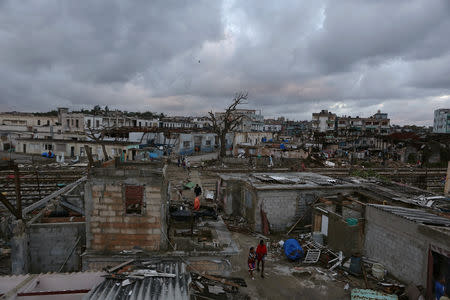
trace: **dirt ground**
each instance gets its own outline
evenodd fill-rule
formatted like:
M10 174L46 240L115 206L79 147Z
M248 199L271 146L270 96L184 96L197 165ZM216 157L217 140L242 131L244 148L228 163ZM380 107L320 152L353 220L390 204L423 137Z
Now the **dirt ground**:
M246 262L249 248L252 246L256 247L259 241L257 237L249 236L240 233L234 232L232 234L233 238L238 244L240 250L239 254L230 258L233 270L231 276L244 278L248 286L245 288L241 288L241 292L245 293L253 299L307 299L311 300L320 299L331 299L335 300L346 299L350 299L350 294L349 290L344 290L345 282L338 281L334 281L326 275L314 272L312 276L301 274L293 267L302 265L301 264L289 262L283 255L272 255L270 248L265 267L265 278L261 278L258 272L253 273L256 279L252 280L249 275ZM314 271L314 267L300 267L300 268Z

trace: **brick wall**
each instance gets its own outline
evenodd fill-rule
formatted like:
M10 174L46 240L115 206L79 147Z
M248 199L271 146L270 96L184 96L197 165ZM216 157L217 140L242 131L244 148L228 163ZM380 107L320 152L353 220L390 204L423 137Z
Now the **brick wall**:
M162 174L154 174L142 172L136 173L126 170L124 176L97 176L92 178L86 186L87 192L87 220L88 224L87 247L88 250L107 252L110 251L115 252L123 250L129 250L136 246L145 250L154 251L165 248L165 239L161 232L165 229L165 209L162 190ZM140 185L144 187L143 200L141 214L127 214L125 207L125 185Z

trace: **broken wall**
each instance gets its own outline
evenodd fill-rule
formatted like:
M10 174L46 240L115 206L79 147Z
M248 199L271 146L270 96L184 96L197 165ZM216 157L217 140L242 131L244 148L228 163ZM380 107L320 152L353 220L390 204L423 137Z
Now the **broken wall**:
M87 249L102 252L128 250L138 247L144 250L154 251L166 249L167 242L162 232L166 233L166 190L163 185L162 171L155 169L145 169L146 165L136 166L132 169L110 169L106 168L92 170L85 188L87 233L86 244ZM142 201L139 211L131 213L127 210L125 193L128 186L142 187Z
M85 222L70 222L66 223L43 223L33 224L28 228L29 238L30 273L58 272L64 263L62 270L64 272L71 272L80 271L81 261L81 248L84 244L85 236ZM78 237L81 240L77 243Z
M431 245L450 251L450 243L449 234L440 232L436 230L432 230L427 226L403 218L394 214L383 211L371 206L366 206L366 213L365 238L364 251L366 256L379 262L395 277L408 284L412 283L418 285L427 286L427 273L428 251Z

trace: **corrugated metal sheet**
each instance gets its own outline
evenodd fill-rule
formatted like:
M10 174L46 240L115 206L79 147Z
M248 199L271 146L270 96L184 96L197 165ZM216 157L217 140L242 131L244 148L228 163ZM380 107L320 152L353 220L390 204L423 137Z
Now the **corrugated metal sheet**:
M351 292L351 300L398 300L398 296L396 295L390 295L381 293L373 290L367 289L353 289Z
M175 278L161 277L147 277L144 279L127 279L132 282L128 284L123 280L107 278L101 283L93 289L83 298L84 300L97 299L125 299L129 300L150 299L189 299L189 290L188 286L191 280L189 272L186 271L186 265L180 262L158 263L150 266L160 272L175 274Z
M450 219L440 216L433 214L422 209L414 209L395 206L379 205L372 204L371 206L376 208L399 216L414 222L433 225L442 226L450 226Z

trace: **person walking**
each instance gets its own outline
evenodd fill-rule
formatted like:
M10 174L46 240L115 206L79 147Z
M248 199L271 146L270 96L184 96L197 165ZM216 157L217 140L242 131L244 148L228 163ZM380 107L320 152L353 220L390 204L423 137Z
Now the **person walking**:
M261 262L261 277L264 278L264 266L265 260L267 253L267 248L263 240L260 240L260 242L258 246L257 245L256 253L257 265L257 269L258 273L260 269L259 267Z
M251 247L249 251L248 260L249 275L251 276L252 280L254 280L253 271L255 270L255 266L256 254L254 248L255 247Z
M194 192L196 197L200 196L202 194L202 190L200 186L197 184L196 185L194 189Z

